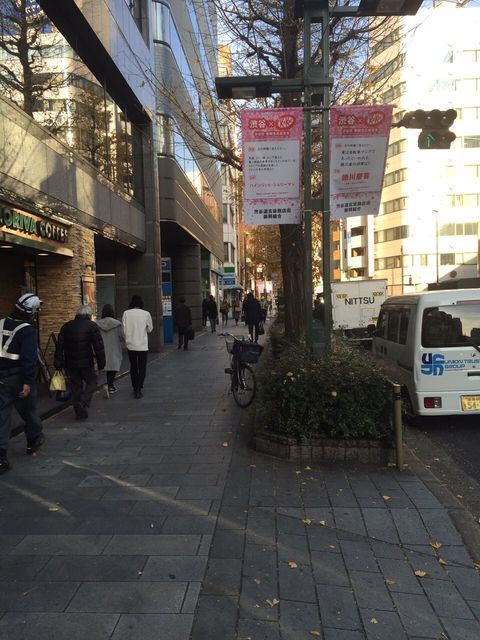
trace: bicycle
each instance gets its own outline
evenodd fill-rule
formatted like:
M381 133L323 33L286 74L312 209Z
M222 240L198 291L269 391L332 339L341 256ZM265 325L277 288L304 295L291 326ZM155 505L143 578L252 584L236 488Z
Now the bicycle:
M226 345L227 351L232 355L230 366L224 371L231 376L231 390L236 403L242 408L247 408L253 401L256 394L256 380L254 372L250 365L257 362L263 350L262 346L245 339L239 339L230 333L221 334L226 337Z

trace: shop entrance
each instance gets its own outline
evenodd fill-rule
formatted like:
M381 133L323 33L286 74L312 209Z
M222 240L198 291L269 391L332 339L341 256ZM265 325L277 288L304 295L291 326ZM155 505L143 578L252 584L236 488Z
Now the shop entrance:
M10 313L16 300L23 294L28 292L37 293L37 280L34 256L26 256L26 255L13 249L7 249L4 247L0 247L0 271L2 274L2 285L0 289L0 317L4 317Z

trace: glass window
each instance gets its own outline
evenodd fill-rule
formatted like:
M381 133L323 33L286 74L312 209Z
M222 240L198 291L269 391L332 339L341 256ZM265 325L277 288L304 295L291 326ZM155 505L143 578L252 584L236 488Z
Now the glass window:
M164 42L171 45L171 20L169 8L164 4L154 0L153 5L153 36L154 40Z
M384 310L381 310L379 316L377 323L376 331L375 334L376 336L381 338L385 338L386 334L387 314Z
M422 346L429 348L463 346L473 342L480 344L480 300L476 301L469 301L463 304L449 305L425 309L422 321Z
M225 242L224 243L224 262L229 262L229 243Z
M465 235L478 235L478 223L474 223L473 222L469 223L465 223Z
M443 265L455 265L455 254L453 253L448 253L446 254L440 254L440 264Z
M398 340L400 344L406 344L408 331L409 322L410 314L410 309L403 309L400 311L399 332L399 338Z
M387 340L395 342L398 342L398 335L400 320L400 310L389 310L388 314L387 333Z
M480 135L471 135L467 136L464 136L464 148L479 148L480 146Z
M442 224L440 230L439 235L444 236L451 236L455 234L455 225L453 224Z

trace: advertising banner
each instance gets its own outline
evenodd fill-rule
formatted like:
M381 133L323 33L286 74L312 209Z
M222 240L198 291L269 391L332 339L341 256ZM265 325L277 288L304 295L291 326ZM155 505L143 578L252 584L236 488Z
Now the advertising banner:
M244 215L245 223L257 225L299 223L301 219L300 213L302 140L303 132L303 112L301 108L274 108L270 109L243 110L241 115L243 156Z
M349 106L333 106L330 111L330 158L331 162L330 181L330 207L332 220L352 216L377 214L379 209L391 123L393 106L389 105L353 105Z

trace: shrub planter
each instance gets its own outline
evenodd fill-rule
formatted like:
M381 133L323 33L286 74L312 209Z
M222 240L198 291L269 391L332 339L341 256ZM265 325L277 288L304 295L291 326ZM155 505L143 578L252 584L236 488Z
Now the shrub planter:
M253 437L255 450L266 454L285 459L295 461L353 462L364 463L385 464L394 459L394 449L389 444L375 440L338 440L326 438L320 438L302 439L301 443L295 438L281 435L266 431L257 431Z

